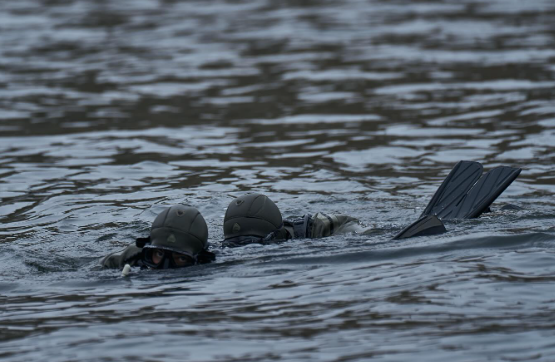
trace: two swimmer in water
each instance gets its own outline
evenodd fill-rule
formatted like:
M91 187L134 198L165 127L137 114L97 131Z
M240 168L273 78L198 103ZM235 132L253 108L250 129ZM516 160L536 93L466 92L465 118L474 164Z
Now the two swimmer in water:
M206 221L197 209L190 206L176 205L166 209L155 218L148 237L138 239L122 251L111 254L102 259L101 264L107 268L125 268L123 272L133 266L156 269L180 268L200 264L209 263L215 260L215 254L209 251L208 232ZM340 214L329 215L318 213L294 219L283 219L280 211L276 204L265 195L257 194L247 194L233 200L228 206L224 219L224 239L221 246L228 247L236 247L255 243L260 244L276 243L292 239L321 238L345 233L364 232L365 230L355 218ZM483 169L481 163L461 160L453 169L436 192L419 219L398 233L393 239L400 239L418 236L439 234L446 231L441 220L457 218L474 218L487 211L493 202L518 176L521 169L504 166L497 167L482 175Z

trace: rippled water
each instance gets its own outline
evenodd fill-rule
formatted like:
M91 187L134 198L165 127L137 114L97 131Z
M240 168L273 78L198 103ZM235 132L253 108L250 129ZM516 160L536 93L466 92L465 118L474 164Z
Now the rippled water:
M0 2L0 287L0 359L8 361L260 361L273 360L296 361L551 361L555 360L555 199L555 4L552 0L428 1L122 1L21 0ZM248 190L268 194L286 215L322 212L347 212L375 229L373 233L230 250L217 248L226 204ZM167 272L134 271L129 278L97 266L99 258L148 233L149 224L164 207L184 202L199 208L209 224L210 238L218 254L218 263ZM487 169L504 164L523 168L521 175L497 201L493 212L479 219L445 223L450 233L398 242L388 241L403 226L416 219L452 166L460 159L481 161ZM522 209L499 211L508 202Z

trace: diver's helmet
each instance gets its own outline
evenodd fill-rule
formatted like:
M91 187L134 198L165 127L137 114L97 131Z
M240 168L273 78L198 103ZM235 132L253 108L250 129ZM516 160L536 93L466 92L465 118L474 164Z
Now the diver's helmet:
M283 226L283 222L281 212L274 202L264 195L255 193L242 196L235 199L230 203L227 209L224 220L224 236L226 240L234 238L247 236L257 238L264 238L270 234Z
M196 208L182 205L176 205L166 209L157 216L153 223L151 228L149 241L143 246L144 254L144 261L146 265L152 268L172 268L193 265L197 263L200 254L206 252L208 245L208 229L204 218Z

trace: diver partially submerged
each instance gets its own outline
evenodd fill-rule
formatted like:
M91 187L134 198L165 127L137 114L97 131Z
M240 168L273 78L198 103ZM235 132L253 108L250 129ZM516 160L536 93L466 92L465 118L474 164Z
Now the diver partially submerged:
M102 266L108 268L122 268L126 265L157 269L180 268L199 264L208 263L215 260L215 255L209 251L207 224L198 210L193 207L181 205L176 205L166 209L155 218L151 228L149 238L139 238L122 251L111 254L103 258L101 262Z
M225 238L220 245L224 247L234 247L252 244L270 244L293 239L320 238L347 233L365 233L365 229L356 218L341 214L328 215L321 213L290 219L284 219L277 205L265 195L253 193L244 195L235 199L229 204L224 219L223 229ZM100 263L106 268L122 268L126 265L156 269L179 268L198 264L209 263L215 260L215 255L208 250L208 230L205 220L197 209L189 206L176 205L164 210L153 222L149 237L139 239L122 251L108 255ZM419 236L440 234L446 232L442 220L474 218L489 210L490 205L520 175L521 169L504 166L499 166L484 174L482 165L478 162L460 161L453 169L436 192L419 219L399 232L393 239L401 239Z
M283 219L281 212L275 203L265 195L254 193L244 195L233 200L229 205L225 214L223 227L224 239L221 246L228 247L242 246L255 243L262 244L269 244L292 239L319 238L358 231L362 228L357 219L343 214L336 214L328 215L320 213L289 219Z
M267 196L259 194L247 194L233 200L227 209L224 220L224 239L222 246L233 247L255 243L266 244L292 239L307 238L319 238L346 233L363 233L367 231L355 218L345 215L329 215L318 213L312 216L308 215L294 219L283 219L279 209ZM467 161L460 161L455 166L434 195L419 219L399 232L393 239L401 239L419 236L435 235L447 232L442 220L459 218L460 219L475 218L488 211L490 206L495 200L520 174L521 169L504 166L499 166L484 174L483 167L479 162Z

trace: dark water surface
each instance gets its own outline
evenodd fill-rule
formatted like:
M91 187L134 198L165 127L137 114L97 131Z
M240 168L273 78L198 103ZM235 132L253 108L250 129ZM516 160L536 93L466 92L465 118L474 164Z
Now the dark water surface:
M19 0L0 2L0 359L4 361L452 361L555 361L555 2L549 0L401 1L92 1ZM321 212L347 212L375 229L375 233L230 250L217 248L225 208L232 199L250 190L268 194L286 215ZM216 264L169 272L135 271L126 279L117 271L97 269L99 258L146 234L153 219L165 206L185 202L202 210L219 257ZM402 226L416 219L452 166L460 159L481 161L487 169L503 164L523 167L522 176L498 199L494 212L479 219L447 223L448 234L396 242L388 241ZM523 209L499 211L507 202Z

